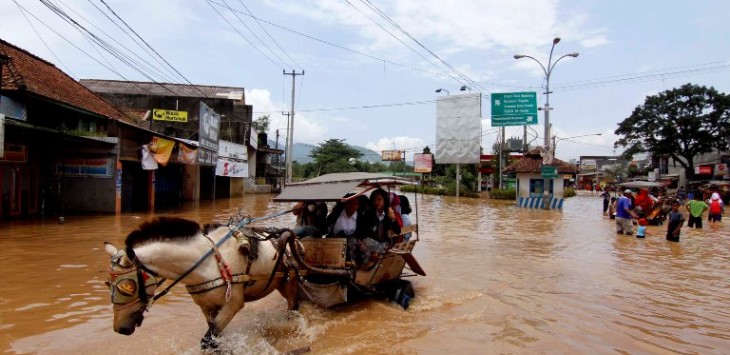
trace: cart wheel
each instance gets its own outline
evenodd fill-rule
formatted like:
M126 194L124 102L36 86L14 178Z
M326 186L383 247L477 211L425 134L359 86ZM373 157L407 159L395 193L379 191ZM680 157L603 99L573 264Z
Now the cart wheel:
M399 287L397 288L394 296L394 300L406 310L408 309L410 304L410 300L415 296L415 293L411 283L408 281L401 280Z

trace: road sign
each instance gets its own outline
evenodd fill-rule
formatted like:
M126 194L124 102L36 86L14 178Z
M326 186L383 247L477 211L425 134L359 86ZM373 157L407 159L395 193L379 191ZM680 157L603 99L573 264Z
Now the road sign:
M515 92L513 93L495 93L491 94L491 121L493 127L531 125L538 124L536 92Z
M541 167L541 172L542 178L547 179L553 179L558 177L557 172L557 167L553 166L548 166L546 165Z

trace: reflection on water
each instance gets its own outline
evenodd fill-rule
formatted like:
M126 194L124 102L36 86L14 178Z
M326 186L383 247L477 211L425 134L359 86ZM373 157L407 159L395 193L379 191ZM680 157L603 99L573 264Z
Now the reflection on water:
M730 272L730 223L706 225L704 230L684 230L680 244L665 242L662 227L649 227L649 236L644 240L614 234L614 225L600 214L600 199L588 195L569 199L563 212L520 209L504 202L425 196L418 201L422 239L414 252L429 276L413 278L417 296L408 312L389 302L373 300L326 310L305 303L299 313L287 314L285 301L277 294L247 305L224 332L224 344L236 353L277 353L310 345L313 353L334 354L367 352L374 353L661 353L727 353L730 348ZM206 329L204 318L181 287L155 305L136 334L125 338L111 330L111 309L105 284L108 258L101 248L104 239L121 245L126 234L151 215L128 215L66 218L64 226L49 222L14 222L0 226L0 335L0 348L15 352L62 353L198 353L198 341ZM257 216L284 210L288 205L270 203L270 196L261 195L202 204L198 209L189 207L175 213L204 223L224 220L241 212ZM283 216L266 224L285 225L295 222L293 216Z

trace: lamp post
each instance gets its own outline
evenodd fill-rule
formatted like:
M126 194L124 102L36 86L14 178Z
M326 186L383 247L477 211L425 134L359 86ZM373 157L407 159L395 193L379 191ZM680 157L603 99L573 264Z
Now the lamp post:
M546 84L546 90L544 94L546 95L546 102L544 108L545 123L544 144L549 149L550 139L550 130L549 113L551 109L549 103L550 92L549 85L552 72L554 68L560 60L566 57L578 57L579 53L575 52L563 55L554 62L552 62L552 58L555 45L559 43L561 38L555 37L553 40L547 67L545 66L539 61L532 56L517 54L513 56L516 59L528 58L533 60L539 64L545 74Z
M451 95L450 94L449 90L443 88L439 88L434 91L437 93L441 93L439 92L445 91L447 95Z
M460 87L460 91L464 91L469 90L467 91L471 92L471 88L469 86L465 85L464 85Z

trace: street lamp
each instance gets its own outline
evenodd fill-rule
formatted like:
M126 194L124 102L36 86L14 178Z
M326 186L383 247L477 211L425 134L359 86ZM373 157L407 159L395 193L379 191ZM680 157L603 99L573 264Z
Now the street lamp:
M545 123L544 144L548 149L550 141L550 133L549 112L551 109L549 103L550 88L549 90L550 77L555 66L562 59L566 57L578 57L579 53L575 52L563 55L554 62L552 62L552 58L555 45L560 42L560 38L556 36L553 40L547 67L545 66L539 61L532 56L517 54L513 56L516 59L528 58L533 60L539 64L545 74L546 84L546 90L544 94L546 95L546 102L544 107L545 117Z
M435 90L436 93L441 93L439 92L445 91L447 95L450 95L450 93L447 89L441 88Z
M464 91L469 90L467 91L471 92L471 88L466 85L464 85L460 87L460 91Z

